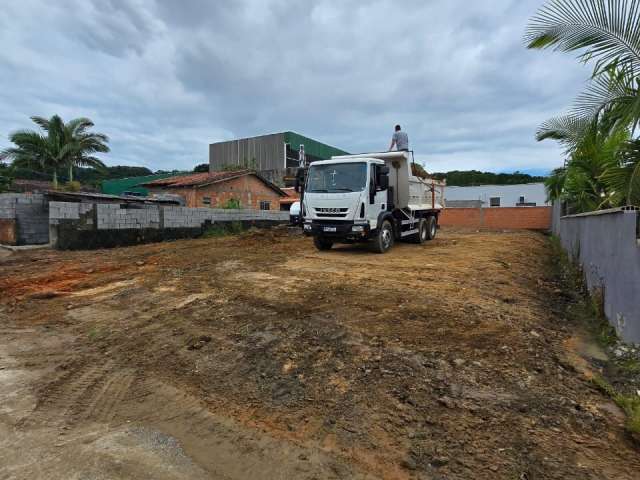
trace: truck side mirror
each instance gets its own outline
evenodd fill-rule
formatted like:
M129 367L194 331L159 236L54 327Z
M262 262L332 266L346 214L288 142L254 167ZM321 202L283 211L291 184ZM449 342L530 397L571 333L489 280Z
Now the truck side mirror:
M304 183L305 173L305 169L303 168L298 168L296 172L295 182L294 189L296 193L300 193L300 188Z
M389 187L389 179L388 175L381 175L378 180L378 185L381 191L382 190L387 190Z

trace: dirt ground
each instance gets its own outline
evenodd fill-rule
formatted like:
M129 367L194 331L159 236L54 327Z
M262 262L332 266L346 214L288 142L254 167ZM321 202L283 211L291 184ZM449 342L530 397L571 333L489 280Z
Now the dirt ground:
M400 244L386 255L375 255L358 246L317 253L310 240L281 231L247 233L239 237L191 240L91 252L27 251L0 255L0 479L141 478L170 479L640 479L640 454L623 429L623 414L588 383L586 375L600 352L585 343L564 315L569 298L554 277L548 239L543 234L442 231L437 239L424 245Z

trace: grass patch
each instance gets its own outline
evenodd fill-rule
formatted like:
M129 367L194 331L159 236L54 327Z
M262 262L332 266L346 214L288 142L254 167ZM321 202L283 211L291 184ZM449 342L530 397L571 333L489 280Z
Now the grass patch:
M640 374L640 363L637 359L633 358L625 358L618 361L617 364L620 369L623 372L628 375L636 375Z
M108 333L108 331L99 329L95 327L92 327L87 334L88 339L93 342L93 341L97 341L105 337Z
M627 416L625 426L628 431L636 435L640 435L640 396L636 395L625 395L616 391L616 389L600 376L594 376L591 381L596 387L596 388L609 397L624 411Z
M233 222L215 224L204 231L202 236L205 238L214 238L240 234L244 229L242 223L239 221L231 221Z

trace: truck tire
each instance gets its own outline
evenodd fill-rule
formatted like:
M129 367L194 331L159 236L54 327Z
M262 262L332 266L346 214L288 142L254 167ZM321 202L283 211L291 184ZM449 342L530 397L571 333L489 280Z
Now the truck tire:
M411 241L414 243L421 244L428 240L428 221L424 218L420 218L417 226L418 232L414 235L411 236Z
M426 240L431 240L435 238L437 231L437 224L436 217L434 216L430 216L426 218Z
M387 219L382 221L382 222L373 241L372 246L373 251L377 253L385 253L393 246L394 240L394 234L393 227L390 221Z
M321 251L326 251L331 249L333 245L333 241L330 240L325 238L319 237L314 237L314 244L317 249Z

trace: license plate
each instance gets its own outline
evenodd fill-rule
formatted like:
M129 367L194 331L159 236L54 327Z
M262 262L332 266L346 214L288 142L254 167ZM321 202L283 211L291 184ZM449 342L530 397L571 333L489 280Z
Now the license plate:
M325 232L336 232L336 227L324 227L323 230Z

